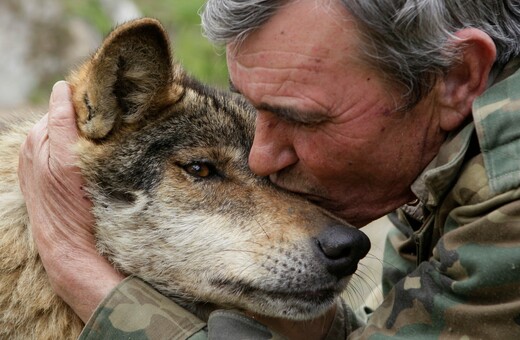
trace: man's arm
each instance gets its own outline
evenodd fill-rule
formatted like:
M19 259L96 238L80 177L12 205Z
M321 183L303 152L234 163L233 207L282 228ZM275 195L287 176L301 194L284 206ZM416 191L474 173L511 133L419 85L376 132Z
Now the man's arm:
M53 89L49 105L49 113L32 129L20 151L18 174L21 188L25 198L31 224L31 230L42 261L54 290L78 315L83 321L87 321L101 301L124 277L113 268L108 261L97 253L92 229L93 217L90 211L91 203L85 196L82 189L83 181L76 164L78 158L70 149L78 139L75 115L70 96L70 88L66 82L58 82Z

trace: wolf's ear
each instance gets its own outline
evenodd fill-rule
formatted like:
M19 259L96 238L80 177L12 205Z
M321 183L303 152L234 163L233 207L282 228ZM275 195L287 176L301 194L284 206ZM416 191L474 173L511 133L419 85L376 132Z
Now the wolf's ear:
M146 18L132 21L117 27L105 40L100 48L87 63L71 76L70 82L73 90L73 100L76 111L79 130L87 137L94 139L104 138L110 133L118 130L122 126L136 123L164 108L177 102L184 92L180 82L184 74L179 65L173 65L168 36L158 21Z

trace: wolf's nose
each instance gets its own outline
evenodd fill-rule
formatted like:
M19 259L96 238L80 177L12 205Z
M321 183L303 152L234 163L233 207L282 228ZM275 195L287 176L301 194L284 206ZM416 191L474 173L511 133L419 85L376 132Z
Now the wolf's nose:
M367 254L370 248L370 241L364 233L352 227L347 227L339 225L334 225L323 230L315 239L315 250L318 256L325 265L329 273L339 278L351 275L356 271L358 262Z

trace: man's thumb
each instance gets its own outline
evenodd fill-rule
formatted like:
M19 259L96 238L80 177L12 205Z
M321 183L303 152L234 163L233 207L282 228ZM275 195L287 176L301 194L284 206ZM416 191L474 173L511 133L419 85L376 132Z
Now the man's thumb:
M60 121L64 119L73 123L75 123L74 111L72 103L72 97L71 90L69 84L65 81L58 81L53 87L49 104L50 121L53 120Z
M70 146L77 141L78 137L75 114L71 96L71 90L69 84L64 81L59 81L54 85L49 103L48 122L48 131L50 147L50 157L61 157L58 155L64 155L65 157L70 156ZM67 161L67 159L62 160Z

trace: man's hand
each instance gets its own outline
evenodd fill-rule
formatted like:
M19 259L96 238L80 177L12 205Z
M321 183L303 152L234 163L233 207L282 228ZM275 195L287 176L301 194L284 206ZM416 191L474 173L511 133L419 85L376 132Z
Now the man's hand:
M74 110L71 100L70 88L67 83L62 81L54 86L49 105L49 112L32 129L20 151L18 176L20 181L20 186L25 198L31 224L32 235L53 288L73 309L85 323L101 301L123 278L107 261L97 253L92 229L94 221L91 211L91 202L86 198L82 189L83 181L77 165L77 157L70 148L78 139Z

